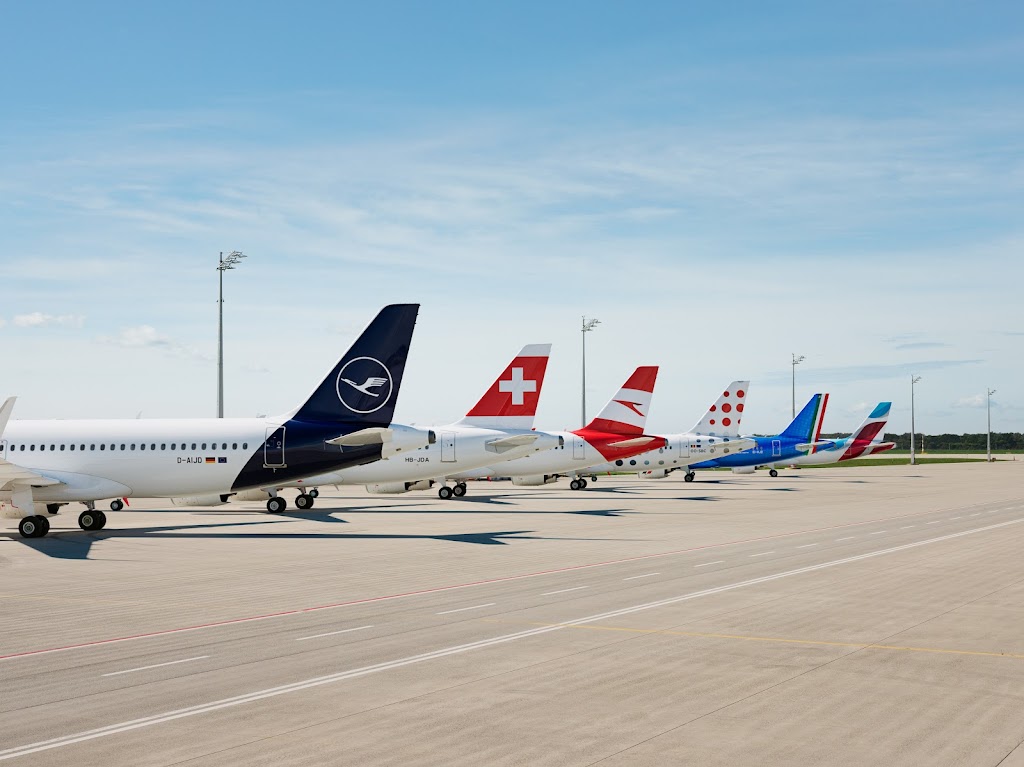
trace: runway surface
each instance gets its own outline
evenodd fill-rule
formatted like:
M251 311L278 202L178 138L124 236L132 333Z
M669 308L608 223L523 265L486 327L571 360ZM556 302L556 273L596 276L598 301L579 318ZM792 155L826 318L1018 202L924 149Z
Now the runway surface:
M471 482L467 499L440 501L433 492L371 497L358 488L325 489L313 510L270 517L254 502L204 509L133 500L131 509L109 515L109 530L87 534L76 527L77 510L59 514L48 539L23 542L8 519L0 536L0 760L38 765L256 765L333 764L578 765L751 764L1024 765L1024 462L782 471L778 478L702 472L697 481L602 478L585 491L571 492L564 482L535 489Z

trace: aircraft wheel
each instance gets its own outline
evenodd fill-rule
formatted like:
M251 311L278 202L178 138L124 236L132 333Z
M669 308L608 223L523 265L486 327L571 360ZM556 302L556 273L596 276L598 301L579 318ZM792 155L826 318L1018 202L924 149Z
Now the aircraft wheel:
M121 511L124 507L124 502L120 499L116 499L110 502L110 509L113 511Z
M778 471L773 468L769 471L769 475L773 478L778 476Z
M269 513L277 514L282 513L287 509L287 501L283 497L277 496L273 496L267 502L267 509Z
M49 523L47 519L41 516L33 515L21 519L18 526L20 535L27 539L43 537L49 530Z
M438 492L438 496L443 500L447 500L451 498L454 494L453 489L447 486L442 486Z
M581 478L579 479L580 485L580 489L586 489L588 486L588 480L585 478Z
M684 480L687 482L691 482L693 481L695 477L695 473L691 472L689 472L684 475Z
M314 488L309 491L308 495L312 497L313 498L318 498L319 496L319 492L318 488Z
M47 512L51 515L56 515L60 508L61 504L53 503L46 505Z
M78 522L81 529L85 531L92 531L101 529L105 521L104 515L100 512L93 510L86 510L79 515Z
M315 498L308 494L301 494L296 497L295 504L298 509L303 510L310 508L314 505Z
M570 489L574 491L580 490L582 486L578 479L574 479L570 481Z
M459 498L463 497L466 493L467 489L465 485L461 483L459 483L452 488L452 492L455 497Z
M98 517L98 521L96 529L97 530L103 529L107 523L107 518L104 512L100 511L94 512Z

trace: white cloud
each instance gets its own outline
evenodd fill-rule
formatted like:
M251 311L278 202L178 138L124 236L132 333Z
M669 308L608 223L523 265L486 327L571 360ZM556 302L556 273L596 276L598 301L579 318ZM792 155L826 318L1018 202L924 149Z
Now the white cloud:
M987 405L985 394L970 395L972 396L963 397L952 403L952 407L956 408L979 409L985 409ZM993 400L991 404L993 408L998 407L997 403Z
M25 328L60 327L82 328L86 316L69 314L61 315L54 315L37 312L15 315L13 320L14 326Z
M131 327L122 328L118 335L111 338L103 337L99 340L130 349L136 349L145 348L158 350L177 357L190 357L202 360L208 360L208 357L196 349L181 343L166 335L160 333L153 327L149 325L140 325Z

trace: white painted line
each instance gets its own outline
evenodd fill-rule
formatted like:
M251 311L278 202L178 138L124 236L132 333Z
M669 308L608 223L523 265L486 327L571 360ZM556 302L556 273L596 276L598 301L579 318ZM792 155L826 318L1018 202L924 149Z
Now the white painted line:
M10 748L0 751L0 760L5 760L151 726L188 717L212 712L278 696L450 656L550 633L574 626L584 625L730 591L872 558L1001 528L1024 522L1024 517L1008 521L795 569L623 608L547 626L533 628L371 665L338 672L166 712Z
M585 585L583 586L563 589L547 592L541 593L542 596L559 594L585 589L590 587Z
M956 520L961 519L961 516L954 516L956 517L951 517L950 520Z
M843 541L852 539L857 536L850 536L846 537L843 537L835 539L838 543L838 541Z
M941 522L943 520L934 520L926 523L927 524L937 524Z
M809 544L802 545L800 546L795 547L799 549L805 548L812 547L819 545L818 543L811 543Z
M130 673L157 668L184 663L207 658L211 656L198 656L194 657L140 667L114 672L106 673L101 676L107 677Z
M367 625L319 634L297 638L295 641L302 641L341 634L373 628L373 625Z
M646 574L628 577L623 579L623 581L627 581L635 579L645 578L660 575L660 573L650 573Z
M908 526L903 526L898 529L902 530L909 529L916 527L916 525L906 525Z
M699 568L723 563L726 562L723 560L717 560L719 561L708 562L694 565L695 568Z
M443 611L436 613L438 615L443 615L478 609L495 605L497 603L487 603L473 606Z
M882 534L888 531L884 530L880 530L882 531L876 531L869 533L872 535Z
M975 513L967 515L967 516L971 517L975 517L980 515L981 512L977 513Z
M775 553L774 551L766 551L768 552L763 552L749 555L749 557L758 557L767 555Z

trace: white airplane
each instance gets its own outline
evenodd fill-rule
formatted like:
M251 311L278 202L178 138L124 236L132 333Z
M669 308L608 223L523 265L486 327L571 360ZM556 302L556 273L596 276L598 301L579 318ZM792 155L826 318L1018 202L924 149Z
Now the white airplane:
M570 487L575 490L586 486L586 479L581 476L590 473L587 469L596 462L623 459L651 449L663 447L666 441L661 437L646 435L643 431L655 384L658 367L639 367L598 415L586 427L570 432L554 432L564 440L562 446L549 451L450 476L458 480L478 478L510 477L514 485L530 486L546 484L562 476L572 476Z
M797 466L816 465L825 465L842 462L891 450L895 447L895 442L883 442L879 436L886 425L891 407L891 402L879 402L857 429L847 437L830 440L821 440L800 445L797 448L807 454L794 457L789 463Z
M526 345L493 383L476 405L459 422L434 428L439 444L429 445L380 461L304 479L289 485L305 488L296 499L296 507L311 508L318 493L317 487L325 485L365 485L369 493L395 494L428 489L439 481L443 483L438 492L440 498L462 497L466 492L466 483L458 482L449 488L447 478L462 472L556 448L564 443L561 436L532 429L545 375L551 344ZM258 494L249 492L242 498L259 498Z
M673 470L685 470L685 481L692 481L695 475L691 465L756 447L756 439L739 437L739 429L750 381L733 381L723 392L700 420L687 433L666 435L667 445L644 453L628 459L620 458L590 467L586 473L593 475L636 471L640 477L656 479L664 477Z
M302 406L278 417L252 418L9 421L15 398L8 399L0 410L0 514L20 517L19 534L28 539L46 535L50 523L40 512L56 513L63 504L80 501L87 507L77 520L83 530L102 530L107 516L95 508L96 501L112 497L111 510L120 510L128 497L171 497L210 494L221 498L244 489L262 487L407 452L434 441L433 432L391 424L419 307L415 304L385 306ZM267 505L269 512L281 512L287 507L284 498L271 497Z

